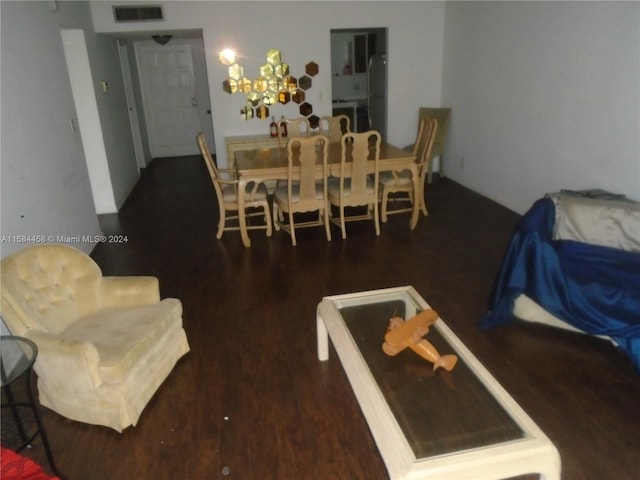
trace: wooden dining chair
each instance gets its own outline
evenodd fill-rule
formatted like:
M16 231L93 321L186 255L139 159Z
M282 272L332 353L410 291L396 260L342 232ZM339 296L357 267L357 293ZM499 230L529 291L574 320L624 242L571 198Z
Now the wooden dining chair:
M365 220L373 220L375 228L376 235L380 235L378 203L379 162L381 138L379 132L373 130L361 133L348 132L341 137L341 158L339 175L337 178L333 177L329 183L328 194L330 204L337 207L339 211L339 218L330 218L334 223L340 227L343 239L346 239L346 222ZM368 212L346 215L344 208L366 206ZM370 162L374 162L372 172Z
M307 137L311 135L311 128L309 120L305 117L299 117L301 118L284 119L287 127L287 138L291 139L292 138Z
M216 193L219 209L219 218L216 238L220 240L225 231L240 231L239 219L238 190L238 180L234 169L220 169L216 166L203 134L199 133L197 137L197 142L210 175ZM247 225L247 230L265 229L267 238L272 235L272 222L267 189L263 183L251 182L246 187L244 194L245 208L245 216L247 221L255 216L264 218L264 224Z
M433 158L439 158L439 176L444 177L444 155L452 112L451 108L420 107L419 112L419 119L426 117L432 118L436 120L438 124L438 129L434 141L431 154ZM433 169L433 162L430 162L428 169L427 183L432 183Z
M320 134L328 137L331 144L332 143L340 143L342 135L351 131L350 120L347 115L339 115L335 116L324 116L319 119Z
M288 158L288 173L287 184L279 186L274 193L274 223L276 231L281 228L290 234L293 247L297 245L295 228L301 228L324 225L327 239L331 241L327 197L327 181L329 174L327 160L328 138L317 135L312 137L303 137L290 139L287 146ZM293 214L318 211L317 219L297 221ZM285 221L283 213L287 214L289 220Z
M384 224L388 220L388 215L401 213L412 212L414 203L418 201L418 207L424 215L428 215L424 193L424 187L429 165L432 160L432 149L438 126L436 120L425 115L420 120L415 144L412 153L416 158L418 177L418 191L414 191L414 183L410 170L381 172L379 178L380 186L381 220Z
M277 129L279 142L279 148L282 150L286 149L289 139L294 138L307 137L311 136L311 128L309 120L305 117L301 117L297 118L287 119L282 120L286 124L286 137L283 131L282 121L277 125ZM276 189L286 185L286 183L282 180L276 180Z

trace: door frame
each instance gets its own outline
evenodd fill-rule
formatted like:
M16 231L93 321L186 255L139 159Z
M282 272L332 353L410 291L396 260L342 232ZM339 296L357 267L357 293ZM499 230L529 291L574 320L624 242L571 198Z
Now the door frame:
M124 88L131 127L132 136L137 167L139 171L147 166L147 162L145 157L139 119L135 101L135 95L133 87L133 82L128 52L128 47L125 41L118 40L118 48L124 84Z

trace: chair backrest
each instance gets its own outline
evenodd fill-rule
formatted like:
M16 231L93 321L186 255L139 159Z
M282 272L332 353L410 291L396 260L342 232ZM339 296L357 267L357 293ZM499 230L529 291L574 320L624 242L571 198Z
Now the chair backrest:
M421 107L419 110L419 118L428 117L435 119L438 124L438 131L434 140L434 144L432 148L431 155L434 157L438 157L442 156L445 150L451 115L451 108L441 108Z
M415 143L413 145L412 150L412 154L416 157L416 161L420 161L419 160L421 153L424 148L424 131L427 123L427 119L421 118L419 120Z
M221 182L220 183L221 177L212 155L208 147L204 134L200 132L197 136L197 142L211 178L219 202L221 206L224 202L224 197Z
M341 141L341 148L342 152L341 157L340 182L342 191L346 174L347 163L350 163L351 171L349 175L350 183L349 204L356 205L369 204L371 195L367 187L370 173L374 173L374 180L375 196L377 199L377 193L379 177L379 162L381 138L380 133L374 130L364 132L360 133L349 132L343 135ZM374 171L370 172L370 168L369 161L374 161Z
M287 126L287 137L290 138L308 137L311 133L311 129L309 120L305 117L299 117L301 118L289 119L285 119Z
M288 154L288 194L290 211L309 211L318 209L318 205L326 201L327 195L328 166L327 162L328 150L328 140L325 136L316 135L311 137L303 137L290 139L287 146ZM323 181L324 194L322 198L318 198L316 183L319 179ZM293 206L293 192L294 187L299 193Z
M319 122L320 130L320 134L328 137L331 144L332 143L340 143L343 134L351 132L350 123L350 118L346 115L338 115L336 116L325 116L320 118Z
M70 246L59 244L41 244L24 248L4 258L1 263L1 301L0 312L7 326L13 335L28 336L28 330L40 330L54 334L58 334L81 317L96 311L98 307L98 286L103 274L97 264L85 253Z
M416 161L418 165L420 175L423 175L426 171L433 157L433 149L438 130L438 124L436 119L425 114L421 118L419 124L418 135L413 153L416 157Z

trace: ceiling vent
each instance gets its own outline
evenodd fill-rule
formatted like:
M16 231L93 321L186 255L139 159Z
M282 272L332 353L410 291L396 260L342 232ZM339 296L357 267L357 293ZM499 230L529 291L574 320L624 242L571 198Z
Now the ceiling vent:
M123 22L138 22L145 21L164 20L164 18L162 6L156 5L152 5L150 6L114 6L113 9L116 23Z

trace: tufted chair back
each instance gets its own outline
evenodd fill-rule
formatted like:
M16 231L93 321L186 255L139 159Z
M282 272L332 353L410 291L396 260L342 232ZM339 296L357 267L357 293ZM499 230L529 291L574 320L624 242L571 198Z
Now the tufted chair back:
M24 336L27 331L32 329L41 330L54 334L61 332L78 319L96 310L99 302L98 289L102 276L99 266L89 257L75 248L58 244L42 244L23 249L2 260L1 277L1 310L3 319L13 334Z

